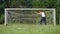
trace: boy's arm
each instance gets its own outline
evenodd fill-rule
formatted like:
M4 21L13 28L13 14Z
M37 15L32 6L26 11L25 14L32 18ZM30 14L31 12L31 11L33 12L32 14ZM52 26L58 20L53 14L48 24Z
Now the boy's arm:
M42 13L36 12L34 13L39 14L40 14Z

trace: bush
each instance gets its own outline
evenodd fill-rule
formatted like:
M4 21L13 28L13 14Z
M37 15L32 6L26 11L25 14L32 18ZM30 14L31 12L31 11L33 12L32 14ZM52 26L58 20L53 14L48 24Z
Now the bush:
M3 13L0 17L0 24L3 24L4 22L4 17Z

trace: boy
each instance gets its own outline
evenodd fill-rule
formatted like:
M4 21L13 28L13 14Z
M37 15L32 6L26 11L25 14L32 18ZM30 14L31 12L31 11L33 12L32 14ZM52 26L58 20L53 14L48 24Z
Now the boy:
M36 13L41 15L41 19L40 24L44 23L46 26L46 17L45 12L41 11L40 11Z

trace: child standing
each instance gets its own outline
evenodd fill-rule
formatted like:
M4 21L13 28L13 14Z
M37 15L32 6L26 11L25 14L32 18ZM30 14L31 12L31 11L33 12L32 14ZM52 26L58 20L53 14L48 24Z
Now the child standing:
M40 11L36 14L40 14L41 15L41 19L40 24L44 23L46 26L46 17L45 12L41 11Z

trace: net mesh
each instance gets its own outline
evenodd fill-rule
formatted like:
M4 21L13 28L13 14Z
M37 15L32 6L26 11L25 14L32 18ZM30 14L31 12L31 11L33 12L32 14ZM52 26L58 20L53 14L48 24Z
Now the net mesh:
M8 15L7 16L8 23L39 23L41 19L41 15L34 13L40 11L38 10L7 10ZM46 21L49 25L50 22L50 25L53 21L53 11L51 10L46 10L44 11L46 15Z

